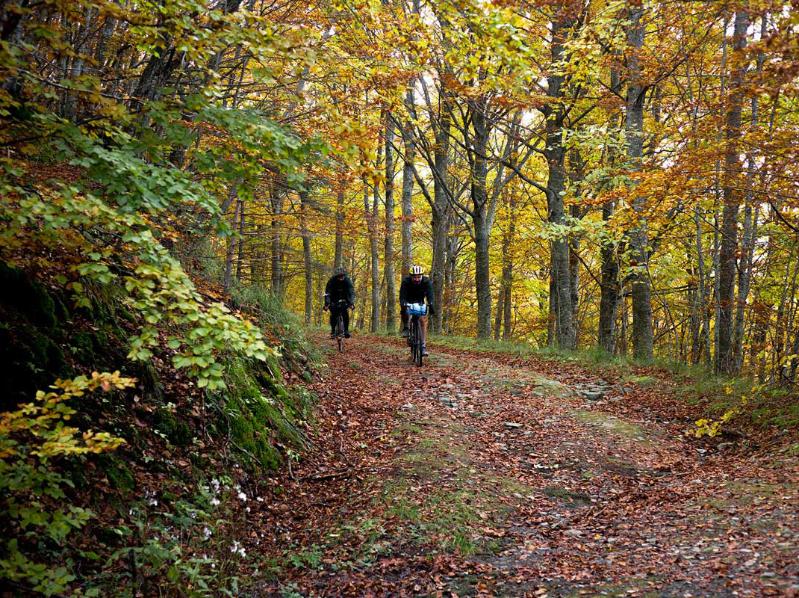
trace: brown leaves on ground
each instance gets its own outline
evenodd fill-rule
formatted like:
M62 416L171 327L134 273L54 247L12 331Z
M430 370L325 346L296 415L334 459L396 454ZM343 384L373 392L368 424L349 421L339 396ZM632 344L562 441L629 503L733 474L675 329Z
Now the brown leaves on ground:
M594 381L597 376L577 365L437 348L424 369L412 366L400 341L354 337L343 354L330 354L330 372L313 385L320 398L312 451L281 478L271 479L272 495L252 517L265 569L273 579L256 584L259 592L327 596L350 595L647 595L785 595L799 591L799 571L797 465L787 449L745 453L686 437L684 431L694 414L679 398L663 393L661 383L642 388L609 380L605 399L591 402L574 393L574 386Z

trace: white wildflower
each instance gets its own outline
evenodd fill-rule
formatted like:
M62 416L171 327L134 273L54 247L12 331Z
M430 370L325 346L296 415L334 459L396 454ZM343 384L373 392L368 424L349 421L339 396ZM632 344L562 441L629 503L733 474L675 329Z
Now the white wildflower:
M234 543L232 544L230 549L233 554L236 554L242 557L246 557L246 550L242 547L238 541L234 541Z
M247 495L242 491L240 491L237 496L241 501L246 502L247 500Z
M210 504L213 506L218 506L220 503L219 499L218 499L215 497L210 500Z

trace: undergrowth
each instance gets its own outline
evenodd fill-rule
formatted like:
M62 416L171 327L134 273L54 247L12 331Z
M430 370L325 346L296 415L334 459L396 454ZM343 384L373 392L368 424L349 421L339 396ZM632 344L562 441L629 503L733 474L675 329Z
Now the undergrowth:
M54 288L6 265L0 275L17 283L0 294L0 330L4 335L3 354L21 375L5 376L6 397L0 436L0 486L5 494L2 510L12 536L0 548L0 564L5 586L15 594L74 595L234 595L242 591L241 568L257 571L257 556L247 553L249 504L263 493L260 477L302 452L314 397L296 382L310 378L320 359L318 352L304 337L302 325L272 297L260 289L238 288L232 305L255 322L273 348L258 359L237 352L217 356L223 387L202 388L182 370L174 369L169 349L155 354L149 362L131 363L126 358L126 344L134 318L110 287L86 286L89 304L77 308ZM99 378L94 394L77 392L63 418L70 419L77 436L93 442L88 430L97 430L110 440L91 451L75 451L58 441L69 454L58 453L38 463L24 431L36 413L32 406L14 416L13 406L58 376L73 377L94 367L119 369L136 379L120 392L98 392L115 386L117 378Z

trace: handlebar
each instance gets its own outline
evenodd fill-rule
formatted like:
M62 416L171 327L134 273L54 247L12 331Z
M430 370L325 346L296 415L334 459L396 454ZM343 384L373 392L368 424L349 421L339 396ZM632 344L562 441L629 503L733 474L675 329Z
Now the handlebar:
M345 306L350 307L354 310L354 305L350 305L348 301L346 300L341 299L326 305L323 307L326 309L329 307L334 307L332 306L338 307Z

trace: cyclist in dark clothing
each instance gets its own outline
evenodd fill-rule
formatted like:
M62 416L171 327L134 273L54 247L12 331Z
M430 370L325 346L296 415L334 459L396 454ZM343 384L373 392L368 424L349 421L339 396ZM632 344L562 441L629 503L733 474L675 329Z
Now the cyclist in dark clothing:
M426 299L428 309L428 313L434 313L433 286L430 278L423 275L423 270L421 266L415 265L411 267L409 275L403 278L400 288L399 297L401 308L401 318L403 327L402 332L402 336L408 336L408 326L409 318L407 312L407 304L416 303L424 304ZM422 351L424 356L428 355L426 347L427 328L428 316L423 316L419 318L422 330Z
M353 284L343 268L337 268L332 276L328 281L325 290L325 294L324 298L325 302L324 309L330 311L331 338L335 338L335 331L337 318L340 312L342 313L344 326L344 334L346 338L350 338L349 328L349 309L354 308L354 304L355 296ZM343 305L340 301L344 301Z

